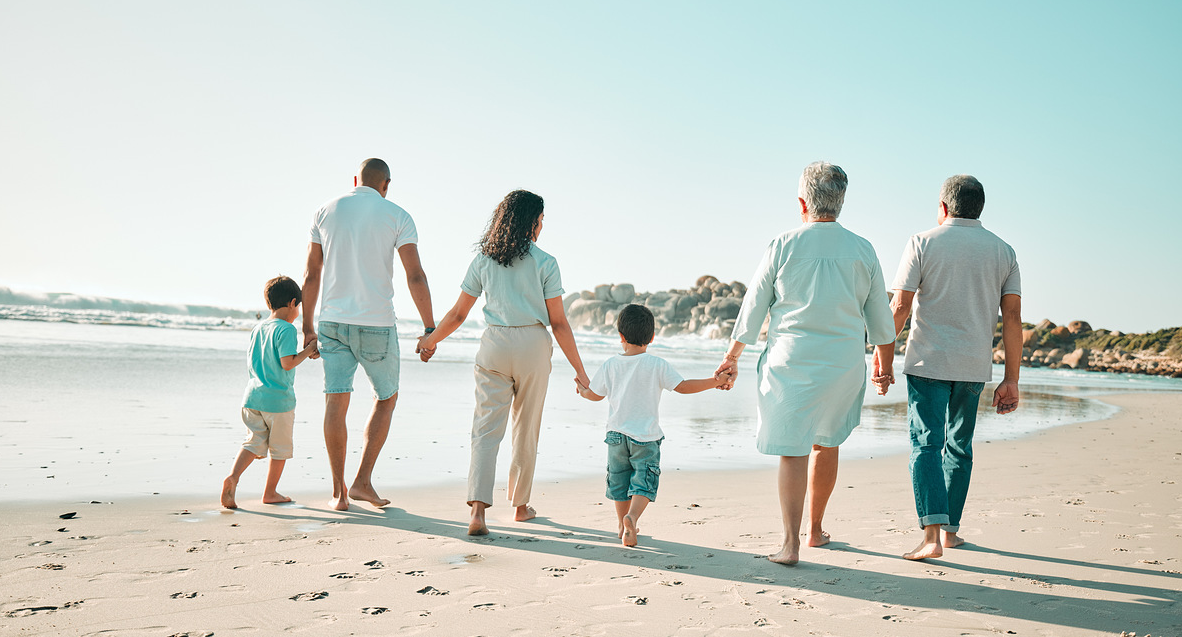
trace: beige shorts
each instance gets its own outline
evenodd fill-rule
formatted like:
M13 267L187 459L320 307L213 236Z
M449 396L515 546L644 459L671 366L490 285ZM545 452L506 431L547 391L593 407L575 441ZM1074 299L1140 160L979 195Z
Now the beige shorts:
M285 460L293 457L293 440L294 410L280 413L264 412L243 407L242 412L242 420L251 433L243 444L243 448L260 458L266 456L269 452L272 460Z

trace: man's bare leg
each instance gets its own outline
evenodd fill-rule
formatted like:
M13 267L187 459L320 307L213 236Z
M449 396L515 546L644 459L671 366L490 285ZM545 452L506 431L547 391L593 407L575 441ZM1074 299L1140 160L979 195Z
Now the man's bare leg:
M324 420L324 434L327 453L329 459L333 485L332 508L341 511L347 510L349 506L347 489L344 482L344 469L348 438L346 422L346 417L351 395L347 393L326 393L326 404Z
M939 535L941 528L941 524L931 524L923 527L924 533L924 540L912 551L903 555L904 558L910 560L920 560L941 557L943 553Z
M223 489L221 495L221 503L224 508L230 509L234 509L238 508L235 499L236 487L241 476L246 469L254 460L258 458L255 454L245 449L241 449L237 456L231 474L223 482Z
M942 531L942 538L941 543L944 548L955 548L964 544L965 540L957 535L955 532Z
M284 468L286 460L277 460L273 458L269 462L268 472L266 484L262 499L265 504L277 504L291 502L291 498L278 493L276 489Z
M623 546L636 546L638 542L638 522L640 517L646 508L650 501L647 497L640 495L633 495L629 504L629 511L622 519L624 530L621 538Z
M468 530L468 535L473 536L480 536L489 534L485 519L485 511L488 505L479 501L474 501L469 503L471 507L471 518Z
M780 464L778 478L778 487L781 511L785 534L784 544L779 552L768 557L770 561L787 565L794 565L799 562L800 539L799 535L807 486L809 456L782 456Z
M839 448L814 445L810 455L809 466L807 506L809 513L809 527L806 540L807 546L818 547L827 544L831 538L823 529L822 523L827 504L835 487L838 471Z
M378 496L372 484L372 472L383 446L387 439L397 399L396 393L386 400L375 400L365 431L365 443L357 475L349 491L349 497L355 500L368 502L376 507L383 507L390 504L390 500Z

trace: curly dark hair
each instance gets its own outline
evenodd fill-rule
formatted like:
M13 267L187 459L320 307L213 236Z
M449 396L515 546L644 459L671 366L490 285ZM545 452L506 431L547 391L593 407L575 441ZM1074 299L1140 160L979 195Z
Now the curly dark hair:
M527 255L532 245L533 233L538 221L544 210L544 200L539 196L526 190L516 190L509 193L496 208L478 245L480 252L503 266L511 266L513 262Z

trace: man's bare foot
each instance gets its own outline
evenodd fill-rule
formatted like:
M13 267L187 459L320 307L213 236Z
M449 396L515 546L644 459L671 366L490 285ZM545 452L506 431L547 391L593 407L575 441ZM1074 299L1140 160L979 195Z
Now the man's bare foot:
M379 508L384 507L390 504L390 500L381 497L377 495L375 490L369 485L359 485L355 483L349 490L349 498L354 500L367 502L374 506Z
M532 507L528 505L524 505L516 507L515 516L515 521L526 521L536 517L536 510Z
M767 559L772 562L789 566L796 565L799 561L799 543L795 543L795 546L786 545L778 552L772 555L769 555Z
M811 532L807 534L806 541L806 545L810 547L818 547L823 546L829 543L832 537L825 531L821 531L815 534Z
M223 507L229 509L237 509L235 498L237 480L231 477L227 477L224 481L220 500Z
M956 533L942 532L942 544L943 548L955 548L964 544L965 540L957 535Z
M922 541L912 552L906 553L902 556L906 559L919 561L930 558L937 558L942 556L942 548L939 542L930 542Z
M481 507L472 506L472 510L471 519L468 528L468 535L473 536L483 536L489 533L485 520L483 504Z
M634 520L631 515L625 515L623 518L624 529L621 538L623 545L629 547L636 546L638 542L637 533L638 530Z
M292 502L292 499L277 492L265 494L263 495L262 502L266 504L278 504Z
M349 499L348 492L343 492L341 493L334 493L333 498L330 502L330 507L335 510L340 511L347 511L349 508Z

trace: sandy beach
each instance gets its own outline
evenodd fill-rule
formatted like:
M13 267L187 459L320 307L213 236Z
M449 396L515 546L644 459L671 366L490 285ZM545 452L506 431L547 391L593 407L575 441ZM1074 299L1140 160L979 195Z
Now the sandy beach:
M845 461L827 518L830 546L804 550L801 565L786 568L761 559L781 541L773 471L665 473L659 498L642 519L639 548L620 547L601 478L538 484L534 501L541 518L524 524L511 521L509 507L499 504L490 511L491 534L483 539L466 537L462 487L383 491L395 503L384 511L356 505L346 514L327 510L325 493L289 493L298 503L272 507L257 502L261 468L244 477L237 512L220 510L216 483L203 498L150 497L104 501L0 504L4 530L0 552L0 635L266 635L292 632L319 635L842 635L1182 635L1182 489L1176 479L1182 464L1182 394L1150 393L1104 397L1122 410L1110 419L1055 428L1018 440L977 444L975 477L961 532L969 543L935 560L914 564L897 557L919 542L905 455Z

